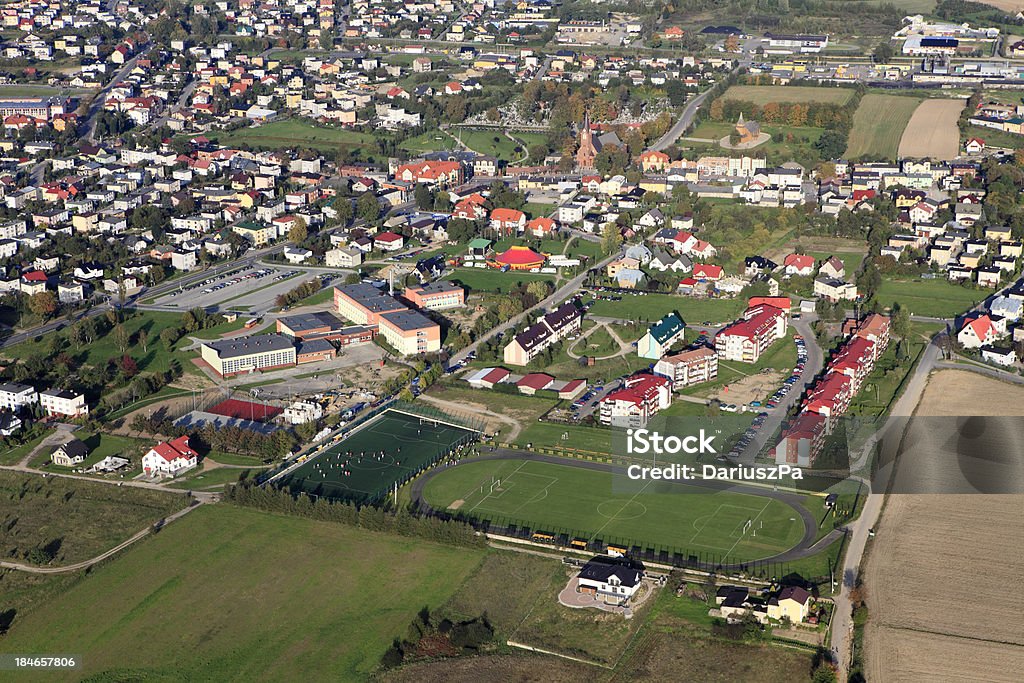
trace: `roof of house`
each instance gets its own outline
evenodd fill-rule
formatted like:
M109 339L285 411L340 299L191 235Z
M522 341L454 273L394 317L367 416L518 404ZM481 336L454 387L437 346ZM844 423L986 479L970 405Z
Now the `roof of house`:
M188 459L199 455L190 447L188 441L188 436L181 436L169 442L161 442L155 445L149 452L154 453L169 463L182 457Z
M578 574L578 578L603 583L607 583L612 576L617 577L622 586L633 587L639 584L643 576L643 565L637 561L624 558L615 558L598 556L587 562Z
M84 458L88 455L89 450L86 444L80 440L76 439L72 439L59 446L56 450L61 451L69 457L72 458Z
M672 339L685 328L685 324L681 317L675 312L670 312L663 317L656 323L650 326L648 332L655 341L661 344L666 343Z

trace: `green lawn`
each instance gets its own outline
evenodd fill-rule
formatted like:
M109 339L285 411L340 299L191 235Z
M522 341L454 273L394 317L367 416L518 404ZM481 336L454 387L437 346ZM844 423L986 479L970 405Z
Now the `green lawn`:
M845 156L850 159L865 158L874 160L881 159L896 159L899 145L904 129L921 100L916 97L870 93L863 97L855 114Z
M808 126L796 126L762 123L761 130L771 136L771 140L756 147L754 153L767 158L769 164L778 164L794 160L806 165L815 163L820 160L820 153L814 146L825 129ZM709 120L701 123L688 137L710 139L713 143L698 143L688 139L681 140L681 143L701 153L721 155L725 150L718 144L719 140L731 134L736 126L730 122L718 122ZM731 203L735 200L718 200Z
M880 304L885 307L889 307L898 302L914 315L934 317L953 317L964 312L992 292L983 290L973 290L940 277L933 280L911 280L907 281L883 280L877 297Z
M84 442L89 449L89 453L84 462L72 468L59 467L50 463L50 455L51 451L37 455L36 466L45 465L48 470L67 471L71 469L87 468L108 456L117 456L130 458L137 466L145 451L152 445L151 441L130 438L122 436L97 432L92 434L86 433L76 433L75 437Z
M443 277L469 288L470 292L483 291L502 293L507 293L522 283L527 283L535 281L553 281L556 277L551 274L522 272L501 272L495 269L487 268L478 269L474 268L457 268Z
M523 446L529 445L534 450L542 448L570 448L607 454L612 453L612 429L569 424L560 424L549 422L534 422L526 427L520 434L516 440L516 444ZM569 438L562 438L567 434Z
M186 499L183 495L135 488L113 486L105 483L0 470L0 518L7 520L0 533L0 557L43 564L51 562L56 566L72 563L93 557L114 546L142 529L186 505ZM46 549L45 559L31 554Z
M442 606L481 561L483 552L375 533L339 525L221 505L198 509L113 561L100 566L66 592L15 620L3 647L10 652L81 652L83 664L74 677L108 680L366 680L394 638L402 636L420 608Z
M752 102L762 105L769 103L788 103L819 102L843 104L849 101L853 96L854 91L849 88L833 88L798 86L765 86L733 85L726 90L722 97L723 100L735 100Z
M803 522L787 504L758 496L729 492L707 493L707 489L664 482L630 482L624 477L567 465L521 460L470 461L438 474L428 482L423 493L428 503L442 510L458 502L458 514L503 524L515 523L548 533L563 533L586 540L669 549L686 554L708 553L737 562L767 557L795 545L803 535ZM746 520L753 519L757 535L742 532ZM492 483L500 479L500 484L492 488Z
M0 464L5 465L13 465L18 463L26 456L43 440L53 432L53 429L45 429L35 437L23 443L4 448L0 454ZM5 439L5 447L9 443L9 439Z
M422 154L427 152L447 150L452 150L457 148L457 144L455 140L439 130L426 132L404 140L398 147L413 154Z
M220 144L229 146L245 144L256 148L275 149L287 147L306 147L328 152L344 148L361 147L371 147L376 139L373 134L340 128L318 126L294 119L273 122L256 127L248 127L226 132L211 133L210 137Z
M526 148L519 143L510 139L504 135L504 131L500 129L475 129L457 128L452 131L452 135L459 139L469 148L481 154L488 155L507 162L519 161L526 153ZM527 148L529 143L525 143Z
M673 310L678 311L688 326L699 326L706 320L714 323L731 321L743 311L746 300L741 298L729 299L702 299L666 294L648 294L644 296L623 294L621 301L597 300L588 312L589 316L601 316L632 320L656 321Z

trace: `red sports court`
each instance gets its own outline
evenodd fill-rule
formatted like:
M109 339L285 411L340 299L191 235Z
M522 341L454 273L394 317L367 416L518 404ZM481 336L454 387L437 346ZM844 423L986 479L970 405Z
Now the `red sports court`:
M283 412L281 408L264 404L234 399L227 399L207 409L208 412L232 418L243 419L252 421L267 422Z

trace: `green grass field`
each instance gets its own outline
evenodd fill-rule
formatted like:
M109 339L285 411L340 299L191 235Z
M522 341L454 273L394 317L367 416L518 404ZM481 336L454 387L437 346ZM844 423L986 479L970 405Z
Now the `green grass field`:
M690 553L712 553L737 562L767 557L794 546L803 535L803 523L795 511L783 503L758 496L729 492L709 492L699 487L651 481L627 485L623 477L573 466L522 460L488 460L463 463L438 474L428 482L423 493L428 503L437 509L457 509L460 514L501 524L514 523L551 534L563 533L593 542L632 544L653 548L669 548ZM746 520L754 520L751 531L743 532Z
M322 450L276 483L292 491L340 499L375 500L388 493L396 482L400 485L453 450L457 445L475 440L475 432L448 424L426 422L415 416L390 410L341 441Z
M941 278L931 280L921 280L905 281L883 280L877 296L879 303L886 308L898 302L914 315L936 317L951 317L961 314L991 293L981 290L973 290Z
M0 557L37 563L51 562L56 566L88 559L114 546L149 525L185 506L187 502L184 496L157 491L126 487L117 487L104 483L7 471L0 473L0 518L6 521L0 532ZM38 549L45 549L45 559L29 554Z
M482 551L444 546L414 539L385 535L336 524L276 515L220 504L197 510L110 562L101 565L67 591L18 617L4 640L5 652L71 652L82 655L82 667L74 672L74 679L172 681L199 680L366 680L394 638L402 636L420 608L442 606L482 560Z
M255 127L242 128L232 131L214 134L210 138L223 145L244 144L259 148L274 149L286 147L306 147L324 151L335 151L341 148L371 147L375 139L374 135L340 128L330 128L317 126L298 120L282 120Z
M864 157L870 159L893 159L897 157L900 140L908 122L920 102L920 98L870 93L863 97L853 119L853 127L849 136L846 157L853 159Z
M799 86L763 86L733 85L722 95L722 99L754 102L761 105L768 103L788 103L819 102L843 104L849 101L853 96L853 90L845 88L830 88Z
M589 316L601 316L632 320L656 321L669 312L675 310L679 312L688 326L698 326L705 320L715 323L730 321L743 311L745 304L745 299L699 299L667 294L648 294L644 296L636 296L624 294L621 301L597 300L588 312Z
M457 148L457 143L452 138L440 131L434 130L407 139L400 143L399 147L413 154L422 154L427 152L447 150L452 150Z
M75 437L84 442L89 449L89 453L84 462L74 468L67 468L54 465L49 461L53 449L44 449L44 453L39 454L33 464L37 466L45 465L47 469L52 469L58 471L67 471L71 469L86 468L109 456L115 456L126 457L138 464L142 456L152 445L152 441L135 439L117 435L98 432L93 434L83 433L76 433Z
M553 281L556 277L551 274L522 272L503 272L489 268L478 269L462 268L457 268L444 276L444 278L457 282L469 288L470 292L481 291L500 293L509 292L521 283L527 283L535 281Z

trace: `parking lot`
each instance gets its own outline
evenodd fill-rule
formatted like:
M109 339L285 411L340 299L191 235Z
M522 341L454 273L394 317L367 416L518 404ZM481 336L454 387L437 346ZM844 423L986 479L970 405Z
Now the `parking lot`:
M157 299L154 304L161 307L173 307L184 311L198 306L212 311L243 310L256 314L266 313L276 306L276 298L308 279L320 278L322 287L328 286L341 278L342 274L305 274L304 270L262 265L246 267L230 271L222 275L197 282Z

